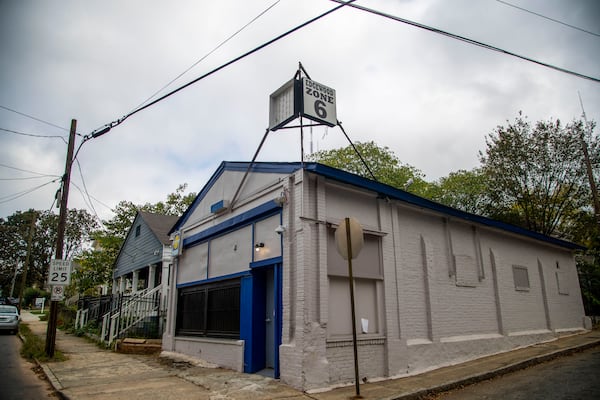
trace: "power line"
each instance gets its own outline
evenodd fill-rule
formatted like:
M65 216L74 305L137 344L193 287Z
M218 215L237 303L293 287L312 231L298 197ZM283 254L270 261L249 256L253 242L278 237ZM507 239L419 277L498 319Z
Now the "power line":
M0 197L0 204L3 204L14 200L18 198L22 197L39 189L57 181L61 179L59 178L52 180L41 185L12 194L5 196Z
M83 175L82 171L81 166L78 160L75 160L77 164L80 176L82 181L83 187L88 198L90 207L96 217L100 220L95 209L90 197Z
M27 180L44 178L50 176L54 176L52 175L43 175L41 176L26 177L18 178L0 178L0 181L20 181ZM55 175L53 175L57 177L59 176Z
M83 198L84 202L88 208L89 207L92 211L93 216L97 221L100 225L104 227L104 224L101 218L99 217L94 208L93 205L86 200L86 194L78 185L71 181L71 182L75 188L79 191Z
M97 129L90 134L85 136L76 153L77 154L82 145L88 140L102 135L124 122L128 118L164 100L180 91L229 66L261 50L278 41L303 28L338 10L343 7L352 3L357 0L343 1L339 0L341 4L287 31L243 54L231 60L212 70L189 82L171 91L149 103L130 112L119 119L113 121Z
M15 167L10 166L5 164L0 163L0 167L3 167L19 171L33 174L38 175L41 177L60 177L59 175L47 174L36 172L28 170L22 169Z
M142 106L161 92L201 62L237 35L266 13L281 1L277 0L254 18L239 29L234 33L221 42L215 47L207 53L185 70L158 90L136 107L137 108Z
M62 136L56 135L45 135L33 134L25 133L8 129L4 128L0 128L0 132L1 131L9 132L15 134L29 137L44 138L58 138L62 140L66 143L66 139Z
M554 22L583 32L589 34L600 37L600 34L593 32L587 30L561 21L532 11L516 5L500 0L495 0L500 3L520 10Z
M61 126L52 123L33 116L27 114L7 107L0 104L0 108L20 115L45 124L54 127L68 132L69 130Z
M406 19L373 9L353 4L344 3L350 7L396 21L439 34L458 40L477 46L490 50L508 55L546 67L561 72L585 79L600 83L600 79L569 70L546 63L524 56L481 42L462 36L445 31ZM329 0L338 3L343 3L344 0Z

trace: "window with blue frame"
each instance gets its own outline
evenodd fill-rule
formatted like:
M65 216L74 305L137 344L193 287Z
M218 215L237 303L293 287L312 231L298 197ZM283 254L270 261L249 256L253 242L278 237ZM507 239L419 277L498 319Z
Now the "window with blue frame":
M240 332L240 279L235 279L179 289L176 331L176 335L233 338L239 338Z

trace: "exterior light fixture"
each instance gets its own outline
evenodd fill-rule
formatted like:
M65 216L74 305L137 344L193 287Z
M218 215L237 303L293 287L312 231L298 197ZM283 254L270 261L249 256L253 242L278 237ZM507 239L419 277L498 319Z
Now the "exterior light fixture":
M258 252L259 252L261 248L264 248L264 243L262 242L258 242L260 243L256 243L255 247L255 251Z

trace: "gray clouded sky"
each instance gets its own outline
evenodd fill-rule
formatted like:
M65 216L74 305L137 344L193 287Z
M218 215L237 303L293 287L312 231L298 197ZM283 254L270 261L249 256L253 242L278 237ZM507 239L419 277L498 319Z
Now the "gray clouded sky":
M105 135L84 144L78 158L85 183L100 219L111 218L110 208L122 199L140 203L161 201L181 183L188 183L190 191L199 191L222 160L250 161L267 127L269 95L294 75L300 60L313 79L337 90L337 116L353 141L370 141L389 147L403 161L423 171L430 182L459 169L470 169L478 165L477 152L484 149L485 136L521 111L533 122L553 118L568 122L581 117L580 92L588 119L600 122L600 84L346 7L135 115ZM66 139L71 118L78 119L77 131L84 135L128 113L277 0L163 1L23 1L0 0L0 105L61 126L65 131L0 108L0 147L0 218L28 208L49 209L58 186L58 181L11 201L17 195L57 178L36 176L13 168L58 176L64 172L66 145L61 139L21 136L4 130L40 135L60 135ZM600 37L585 33L491 0L359 0L355 3L425 24L592 77L600 79ZM172 90L336 5L328 0L283 0L168 88ZM507 2L593 32L600 33L600 2L592 0L507 0ZM299 131L293 130L271 132L258 159L262 161L299 161L300 155ZM347 145L339 128L313 128L313 149L322 151ZM69 207L88 208L84 201L82 175L74 165ZM306 134L305 151L311 148Z

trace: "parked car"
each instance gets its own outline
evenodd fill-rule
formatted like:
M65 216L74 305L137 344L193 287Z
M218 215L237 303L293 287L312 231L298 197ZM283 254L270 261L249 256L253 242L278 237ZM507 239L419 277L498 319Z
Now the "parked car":
M16 306L8 305L0 305L0 331L8 331L15 334L19 331L20 316L18 310Z

